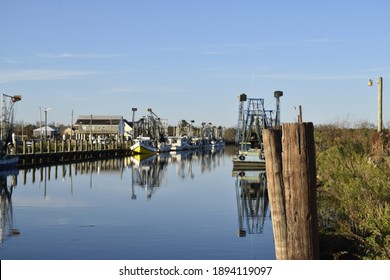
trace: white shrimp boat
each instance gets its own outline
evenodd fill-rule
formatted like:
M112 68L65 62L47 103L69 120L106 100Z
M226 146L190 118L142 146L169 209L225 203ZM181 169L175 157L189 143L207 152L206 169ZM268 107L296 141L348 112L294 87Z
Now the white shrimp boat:
M262 151L262 149L258 149L254 148L253 149L243 150L238 151L232 158L233 162L233 169L236 170L258 170L265 169L265 165L266 165L264 157Z
M168 139L171 146L171 151L179 151L188 150L192 149L192 146L188 138L183 136L184 137L169 137Z
M161 153L170 152L172 147L169 143L164 142L160 142L159 144L158 142L158 150L157 148L158 153Z
M265 162L263 141L262 136L262 130L274 127L280 125L280 120L279 99L283 94L278 91L273 94L275 95L277 107L276 112L276 118L272 118L272 110L266 110L264 104L264 99L260 98L248 98L244 93L239 96L240 103L239 108L239 115L237 128L236 141L238 145L238 152L232 157L233 165L233 170L250 170L265 169L266 162ZM245 110L245 105L247 106Z

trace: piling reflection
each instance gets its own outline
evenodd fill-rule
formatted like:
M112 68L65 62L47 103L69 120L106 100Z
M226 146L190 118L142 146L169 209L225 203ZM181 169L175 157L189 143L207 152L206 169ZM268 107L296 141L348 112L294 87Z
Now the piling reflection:
M262 234L266 217L269 207L269 203L266 185L266 174L264 170L248 170L244 171L234 171L232 175L236 177L236 193L238 217L239 228L238 233L238 237L244 237L248 234Z
M11 237L20 236L20 231L15 228L14 222L12 200L12 195L15 188L17 184L17 176L19 170L15 169L10 170L0 171L0 232L1 230L0 237L0 243L3 243L7 238ZM8 179L10 179L10 185L8 185Z

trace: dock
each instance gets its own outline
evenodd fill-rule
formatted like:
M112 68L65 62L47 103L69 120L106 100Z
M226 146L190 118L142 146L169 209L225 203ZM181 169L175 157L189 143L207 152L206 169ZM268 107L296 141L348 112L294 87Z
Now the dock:
M13 149L14 154L18 156L19 160L17 166L46 165L82 161L103 159L127 156L131 156L130 142L94 143L83 140L75 141L77 140L49 140L45 141L30 141L32 142L23 141L17 144Z

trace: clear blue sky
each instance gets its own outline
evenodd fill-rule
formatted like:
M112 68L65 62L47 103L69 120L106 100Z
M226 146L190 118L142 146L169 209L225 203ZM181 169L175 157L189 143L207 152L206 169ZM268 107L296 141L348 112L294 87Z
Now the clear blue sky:
M131 121L131 107L138 107L136 118L146 114L149 106L156 114L174 124L181 120L195 120L195 126L205 121L224 126L236 126L238 105L237 96L243 92L254 98L264 98L268 109L274 109L273 91L278 90L285 92L282 101L282 122L296 121L294 106L303 105L303 119L317 124L344 121L354 122L367 121L377 124L377 86L367 87L368 77L375 79L382 75L384 80L384 124L390 121L390 104L386 85L390 80L390 0L329 0L325 1L285 0L108 0L0 0L0 93L21 94L24 99L17 105L16 120L34 123L39 120L39 108L55 108L47 113L49 122L70 124L72 109L76 120L78 115L102 114L122 115Z

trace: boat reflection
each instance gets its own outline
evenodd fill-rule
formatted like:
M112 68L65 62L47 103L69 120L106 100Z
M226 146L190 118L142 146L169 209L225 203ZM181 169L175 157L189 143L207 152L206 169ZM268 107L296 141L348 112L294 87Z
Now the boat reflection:
M162 184L166 184L167 180L167 172L168 158L165 154L158 155L154 154L150 155L150 154L145 155L141 154L130 157L133 164L132 169L132 198L133 200L137 198L135 191L135 185L139 186L143 189L146 194L147 199L150 200L153 194Z
M170 163L176 164L176 173L178 177L183 178L194 178L193 166L199 166L201 173L209 172L213 171L217 167L223 164L223 157L225 149L221 148L219 149L212 149L204 151L200 150L190 151L183 151L171 153Z
M13 211L12 200L12 195L13 191L17 184L17 179L18 169L11 169L13 170L0 171L0 232L0 243L3 243L7 238L11 237L20 236L20 231L14 227ZM10 187L8 185L8 177L10 177L11 181Z
M152 196L160 186L167 184L167 168L169 164L175 166L177 177L184 179L194 179L196 173L194 170L193 166L200 166L200 173L210 172L218 166L220 165L223 157L223 149L215 149L217 150L203 151L192 150L186 151L175 151L175 152L150 155L136 155L130 158L133 164L132 169L132 200L137 199L137 195L135 190L135 186L140 186L146 194L147 199L151 199Z
M133 200L137 199L137 187L140 187L146 195L147 199L151 199L153 194L163 185L166 185L168 180L168 165L175 166L177 176L184 179L192 179L196 176L196 172L211 172L223 163L224 149L215 149L207 151L181 151L166 153L147 155L140 154L129 157L91 161L70 163L63 165L40 166L21 169L23 185L26 185L28 178L31 178L33 184L37 182L44 187L44 195L46 198L48 184L52 179L57 180L60 178L64 181L69 178L70 191L73 195L73 178L79 175L89 175L89 187L93 189L94 181L97 175L103 174L118 175L123 181L125 170L131 170L131 180L132 192L131 197ZM197 166L194 172L194 166Z
M268 195L266 185L266 175L265 171L257 170L247 170L243 171L234 171L232 176L236 177L236 195L239 227L238 234L239 237L244 237L248 234L262 234L266 217L269 207Z

